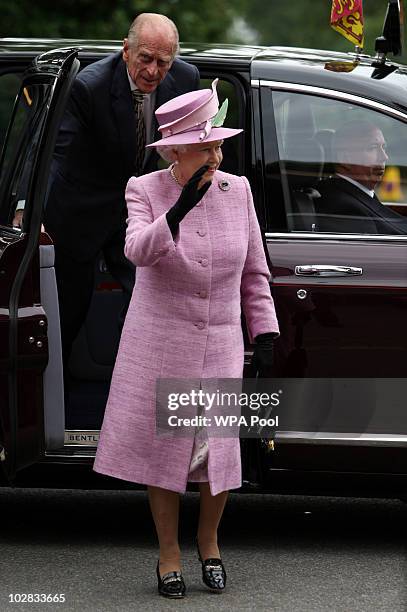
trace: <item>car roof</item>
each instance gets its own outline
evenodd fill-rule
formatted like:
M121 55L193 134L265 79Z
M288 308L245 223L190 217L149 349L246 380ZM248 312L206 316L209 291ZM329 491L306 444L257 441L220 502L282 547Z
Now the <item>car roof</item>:
M46 38L0 38L0 53L13 53L17 52L22 53L45 52L56 48L71 47L80 47L82 52L86 54L105 55L103 54L119 51L122 47L122 41L116 40L95 40L73 39L56 38L52 39ZM217 45L200 43L180 43L181 51L182 56L228 58L232 61L238 61L245 60L249 65L254 56L260 51L267 49L267 47L261 46L253 46L226 44L221 44Z
M374 66L374 58L369 55L303 48L272 46L255 46L224 44L181 43L181 56L202 66L209 66L215 62L218 66L249 71L252 79L282 83L293 83L338 91L369 98L406 112L407 108L407 66L388 61L380 66ZM80 47L80 56L100 56L121 50L122 41L114 40L101 40L30 38L0 38L0 57L9 54L30 57L56 48L73 47Z
M255 79L285 83L294 83L321 89L334 90L375 100L406 112L407 108L407 66L387 60L384 64L376 65L375 58L368 55L351 53L343 53L312 49L279 47L270 47L259 52L254 59L251 69L251 78Z

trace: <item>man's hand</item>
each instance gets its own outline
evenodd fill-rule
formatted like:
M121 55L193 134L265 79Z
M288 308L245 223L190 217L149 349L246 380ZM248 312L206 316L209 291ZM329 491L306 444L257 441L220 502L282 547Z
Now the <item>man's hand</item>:
M23 219L24 211L23 209L20 209L15 211L14 217L12 222L12 226L16 228L21 228Z

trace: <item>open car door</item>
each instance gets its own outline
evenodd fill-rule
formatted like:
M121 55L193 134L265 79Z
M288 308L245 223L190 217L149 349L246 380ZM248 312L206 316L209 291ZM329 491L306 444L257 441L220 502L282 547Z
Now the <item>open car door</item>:
M17 471L37 461L44 451L43 375L48 359L47 320L40 295L39 238L50 167L59 126L71 87L79 68L76 49L59 49L38 56L24 74L21 87L16 100L2 151L0 166L0 464L3 476L12 481ZM22 228L14 227L17 208L23 210Z

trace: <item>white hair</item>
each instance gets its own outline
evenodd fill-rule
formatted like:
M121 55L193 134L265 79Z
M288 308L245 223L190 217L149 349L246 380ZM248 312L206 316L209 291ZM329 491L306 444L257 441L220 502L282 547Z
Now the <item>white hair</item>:
M152 13L142 13L136 17L129 29L128 36L129 45L133 47L137 47L141 37L142 30L145 29L151 33L153 31L157 33L166 34L168 33L172 46L172 53L173 59L179 52L179 34L176 26L174 22L166 16L162 14Z
M163 146L156 146L157 151L161 158L168 162L173 163L176 159L175 152L186 152L188 147L185 145L167 145Z

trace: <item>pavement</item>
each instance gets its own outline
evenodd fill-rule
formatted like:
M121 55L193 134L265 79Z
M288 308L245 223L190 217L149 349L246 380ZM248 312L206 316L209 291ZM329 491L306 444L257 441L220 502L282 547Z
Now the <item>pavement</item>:
M230 496L220 528L220 545L228 576L227 590L222 594L210 593L201 582L200 566L193 546L199 507L198 493L187 493L182 500L180 523L180 540L183 553L183 570L188 596L182 600L170 601L158 596L156 588L155 567L157 559L157 547L146 495L143 491L97 491L14 489L0 489L0 507L2 522L0 537L0 611L54 610L90 612L165 611L209 611L350 612L407 612L407 567L406 544L407 504L397 500L362 499L236 494ZM64 594L65 603L12 603L10 595L23 594Z

